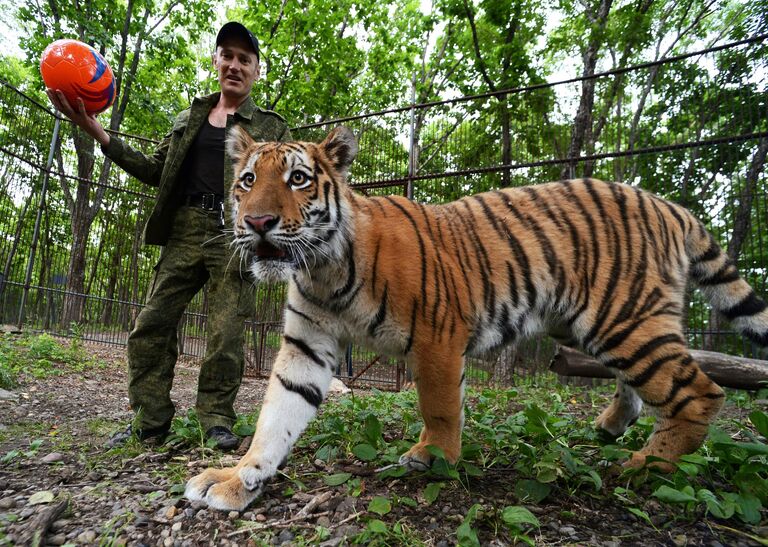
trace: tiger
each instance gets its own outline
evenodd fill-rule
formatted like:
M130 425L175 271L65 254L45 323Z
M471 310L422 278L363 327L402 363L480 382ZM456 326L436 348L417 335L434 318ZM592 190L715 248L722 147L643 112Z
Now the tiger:
M762 347L768 346L768 309L708 231L686 208L635 187L588 178L493 190L445 204L425 205L401 196L365 196L354 192L346 180L359 147L351 129L336 126L322 142L256 142L236 126L228 136L227 147L236 164L230 196L234 229L233 242L257 281L288 281L283 334L250 448L234 467L206 470L187 481L185 496L219 510L243 510L260 495L266 482L284 465L293 446L324 400L337 363L350 342L405 361L413 374L423 426L419 439L398 461L409 470L425 470L433 460L429 446L438 447L451 463L460 457L466 383L465 362L468 357L483 355L537 333L549 334L560 344L581 349L613 372L617 383L612 403L596 418L595 426L616 438L635 422L645 404L657 419L644 447L631 453L623 466L637 469L649 464L671 472L680 457L698 450L724 401L724 391L704 374L689 352L682 329L686 283L691 277L718 311L747 338Z

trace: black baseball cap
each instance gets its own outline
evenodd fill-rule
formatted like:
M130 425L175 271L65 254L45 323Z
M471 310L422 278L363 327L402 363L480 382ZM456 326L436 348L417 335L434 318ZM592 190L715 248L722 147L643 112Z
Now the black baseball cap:
M228 38L234 38L251 45L259 60L259 50L258 41L251 31L247 29L244 25L238 22L231 21L223 25L217 35L216 40L216 47L222 44L220 43Z

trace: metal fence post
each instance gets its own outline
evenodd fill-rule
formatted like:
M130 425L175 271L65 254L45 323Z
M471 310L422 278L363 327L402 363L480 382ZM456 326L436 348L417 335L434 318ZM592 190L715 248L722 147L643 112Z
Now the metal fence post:
M30 287L36 251L37 244L39 237L42 215L45 204L48 183L50 176L50 172L54 157L55 147L59 137L61 119L57 116L55 119L54 129L45 170L43 174L43 182L39 199L29 257L28 261L18 317L17 325L20 330L23 326L25 306Z
M416 98L415 77L415 71L412 76L411 85L410 125L409 130L408 170L406 189L406 196L409 200L413 200L413 178L416 169L414 152L415 140L415 102Z

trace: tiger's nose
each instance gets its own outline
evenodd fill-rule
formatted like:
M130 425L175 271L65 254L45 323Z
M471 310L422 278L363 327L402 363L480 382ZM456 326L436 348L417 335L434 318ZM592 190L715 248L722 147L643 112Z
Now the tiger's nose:
M262 235L274 228L279 223L279 218L271 215L266 215L255 217L248 215L246 215L243 220L258 234Z

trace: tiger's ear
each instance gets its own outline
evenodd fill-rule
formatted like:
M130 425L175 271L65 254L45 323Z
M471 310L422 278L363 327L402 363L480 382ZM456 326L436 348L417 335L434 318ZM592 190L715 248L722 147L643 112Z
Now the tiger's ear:
M226 145L228 154L236 162L240 160L243 155L255 142L250 136L247 131L238 125L235 125L229 132L226 141Z
M359 150L357 141L351 130L343 126L338 126L332 130L323 142L319 146L323 150L338 172L345 176L347 175L351 164Z

